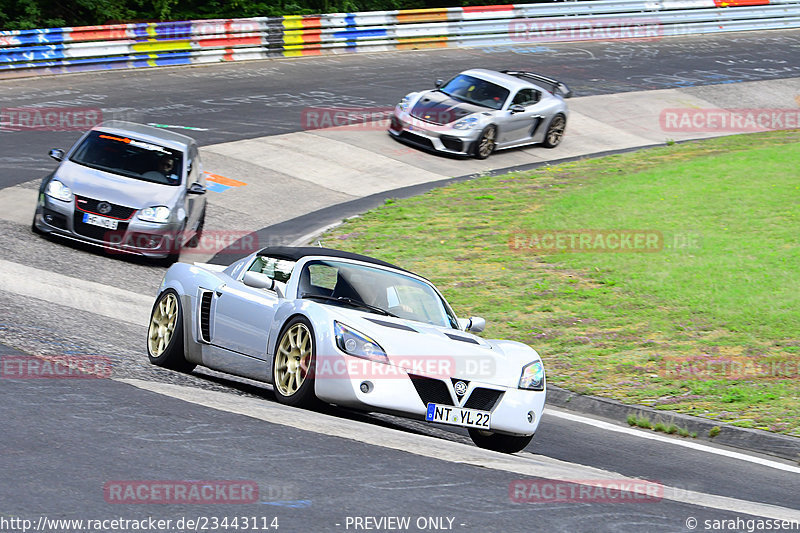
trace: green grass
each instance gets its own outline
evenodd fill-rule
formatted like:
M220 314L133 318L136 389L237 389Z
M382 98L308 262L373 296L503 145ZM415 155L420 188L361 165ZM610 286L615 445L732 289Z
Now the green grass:
M335 229L324 238L324 245L371 254L418 272L436 283L460 315L480 315L488 319L487 337L516 339L535 347L544 358L550 382L572 390L787 434L800 435L800 387L797 368L800 350L800 133L793 131L726 137L574 162L532 171L482 178L441 188L414 198L393 201ZM525 246L531 234L553 232L645 230L662 237L660 251L641 253L557 253L538 251ZM730 372L733 363L748 372Z

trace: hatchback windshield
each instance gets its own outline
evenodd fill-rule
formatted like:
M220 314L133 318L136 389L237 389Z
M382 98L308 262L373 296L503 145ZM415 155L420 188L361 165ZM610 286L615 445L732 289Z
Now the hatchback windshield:
M80 144L70 159L74 163L140 180L169 185L179 185L181 181L181 171L183 163L182 152L163 147L159 145L130 138L93 130Z
M450 96L466 102L486 107L497 110L501 109L509 95L509 90L490 82L475 77L461 74L455 77L438 90Z
M328 260L314 260L304 266L300 276L299 289L301 298L317 299L326 303L361 308L367 311L447 327L458 328L457 320L452 311L440 296L429 284L406 275L364 265Z

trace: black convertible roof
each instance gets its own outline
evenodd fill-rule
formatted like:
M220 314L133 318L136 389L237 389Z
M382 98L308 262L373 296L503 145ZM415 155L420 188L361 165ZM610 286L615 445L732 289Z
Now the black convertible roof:
M259 251L257 255L263 255L287 260L296 261L308 256L322 256L357 260L396 269L407 272L406 270L390 263L370 257L350 252L320 247L301 247L279 246L267 247Z

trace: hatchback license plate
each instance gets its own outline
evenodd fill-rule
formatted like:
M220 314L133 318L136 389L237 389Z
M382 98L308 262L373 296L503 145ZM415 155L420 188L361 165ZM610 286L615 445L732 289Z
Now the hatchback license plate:
M87 213L85 213L83 217L83 222L87 224L101 227L112 230L116 230L118 227L118 221L116 220Z
M490 427L491 414L490 412L429 403L427 406L426 421L445 424L476 428L488 430Z

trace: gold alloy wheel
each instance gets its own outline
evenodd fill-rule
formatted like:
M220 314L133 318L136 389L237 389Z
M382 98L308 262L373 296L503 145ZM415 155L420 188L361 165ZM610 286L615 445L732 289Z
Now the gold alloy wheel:
M311 362L313 350L313 341L308 327L303 322L297 322L285 332L278 347L275 359L275 387L282 396L287 397L294 395L302 385L306 378Z
M554 146L559 144L563 136L565 129L566 122L564 118L560 116L556 116L553 120L547 133L547 140L549 145Z
M153 311L148 334L148 344L151 355L156 358L162 355L169 344L178 321L178 302L176 296L172 293L167 293L159 302Z
M481 137L479 142L479 146L478 150L481 157L487 157L494 151L495 145L496 130L494 127L490 127L483 133Z

